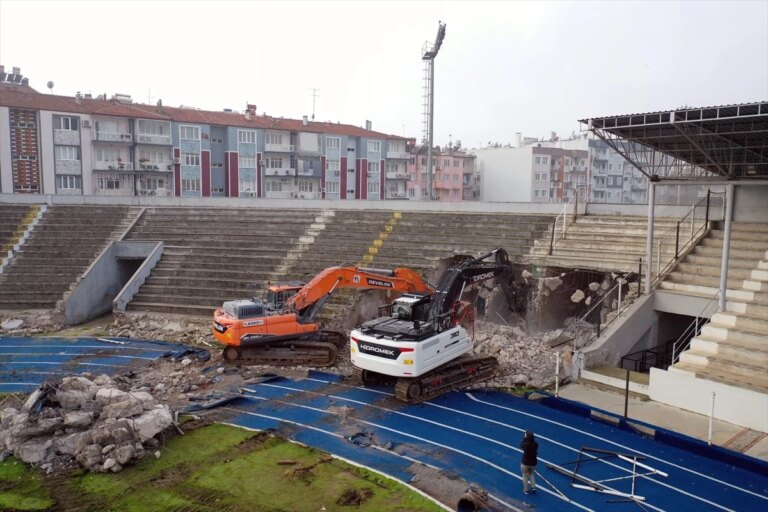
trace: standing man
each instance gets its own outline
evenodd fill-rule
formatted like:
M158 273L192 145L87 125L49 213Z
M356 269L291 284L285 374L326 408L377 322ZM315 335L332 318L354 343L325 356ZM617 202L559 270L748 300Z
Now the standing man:
M520 446L523 451L521 463L521 469L524 488L524 494L536 493L535 474L535 467L537 464L537 457L538 443L535 441L533 432L527 430Z

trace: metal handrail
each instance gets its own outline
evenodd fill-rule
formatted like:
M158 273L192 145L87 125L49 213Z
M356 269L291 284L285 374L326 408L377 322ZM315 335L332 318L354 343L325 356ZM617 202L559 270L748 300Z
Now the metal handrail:
M711 196L715 194L723 194L725 193L713 192L708 188L707 195L694 204L688 212L676 222L675 226L664 232L656 239L656 271L652 281L654 285L664 277L686 252L690 248L701 238L705 235L710 226ZM674 238L675 255L662 266L662 247L671 245ZM696 214L697 208L704 208L704 218L700 225L696 221ZM681 236L682 230L689 230L690 234L687 239ZM684 227L688 224L689 228Z
M574 194L567 203L563 205L563 210L556 218L552 226L550 245L548 255L551 255L557 243L564 238L568 227L574 223L578 214L578 194ZM573 214L571 222L568 224L568 207L573 201L574 203ZM557 230L558 222L562 216L563 219L561 225L561 232L559 237L555 240L555 234Z
M719 304L720 290L718 290L695 318L695 319L675 341L673 344L672 353L671 364L675 364L679 358L680 354L687 349L691 342L700 332L702 327L708 322L710 317L719 309ZM702 317L707 319L703 324L699 324Z

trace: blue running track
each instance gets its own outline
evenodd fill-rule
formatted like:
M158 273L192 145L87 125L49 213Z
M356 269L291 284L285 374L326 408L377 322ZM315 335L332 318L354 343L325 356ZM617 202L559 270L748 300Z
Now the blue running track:
M768 463L659 429L654 440L591 418L578 404L553 398L543 400L546 404L492 391L452 392L424 404L409 405L396 401L388 388L362 388L337 376L312 371L307 378L294 381L280 377L249 385L242 396L224 407L232 413L229 423L257 430L273 430L283 436L371 468L408 483L413 479L412 464L419 463L449 472L485 489L498 510L551 511L757 511L768 510ZM159 357L181 357L189 347L169 343L113 338L109 341L90 338L77 339L0 337L0 392L30 391L50 377L84 373L115 373L135 369ZM669 476L643 474L634 478L634 493L645 500L627 503L616 496L573 487L569 478L547 467L553 465L572 471L582 446L646 457L640 462ZM583 456L577 473L618 493L632 492L632 463L595 453ZM526 429L534 430L539 443L539 472L553 487L537 477L538 493L525 496L522 491L519 444Z
M30 392L47 380L59 376L74 375L89 372L96 374L113 374L137 368L161 357L178 357L189 351L189 347L163 342L122 338L98 338L12 337L0 337L0 393L21 392Z
M602 422L500 392L452 392L425 404L408 405L397 402L386 388L363 389L329 374L313 373L306 379L293 381L281 378L249 386L244 397L230 404L229 409L236 414L230 423L258 430L274 430L284 436L362 464L406 482L413 478L409 468L414 460L453 473L487 490L499 510L565 511L569 510L622 511L747 511L768 510L768 464L733 453L733 465L710 456L718 450L690 450L655 441ZM669 475L639 475L635 480L635 495L646 498L638 502L616 502L620 497L572 487L570 479L546 467L548 463L573 471L581 446L644 456L642 463ZM578 474L620 493L632 492L632 464L614 457L596 459L597 453L579 467ZM538 478L536 495L523 495L520 475L520 442L525 429L534 430L540 446L538 470L556 489ZM349 438L373 440L370 447L351 442Z

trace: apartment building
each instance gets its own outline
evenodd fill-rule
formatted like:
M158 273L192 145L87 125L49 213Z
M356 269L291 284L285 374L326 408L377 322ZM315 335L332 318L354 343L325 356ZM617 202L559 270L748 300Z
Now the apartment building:
M479 195L477 188L479 180L475 171L475 156L467 153L457 145L452 147L436 148L432 152L433 163L432 172L432 195L434 200L448 201L477 200ZM428 148L424 146L417 146L413 140L410 146L410 153L407 168L409 179L407 190L409 199L428 199Z
M364 128L346 124L277 118L257 114L256 105L248 105L244 112L214 112L185 107L137 104L127 95L100 96L78 95L71 97L40 93L29 87L27 79L17 80L15 72L0 74L0 192L85 195L144 195L190 197L242 197L383 200L391 190L392 198L404 196L408 179L406 168L408 158L406 138L373 131L369 120Z

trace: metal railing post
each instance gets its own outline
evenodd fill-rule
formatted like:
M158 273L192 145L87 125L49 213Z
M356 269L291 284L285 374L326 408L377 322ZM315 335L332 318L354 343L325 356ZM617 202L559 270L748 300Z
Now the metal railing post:
M642 289L642 257L639 258L638 275L638 296L641 295Z
M693 240L694 234L694 229L696 210L696 204L694 204L692 208L691 225L691 230L690 239L688 240Z
M711 189L708 189L706 199L706 210L704 228L706 229L708 228L709 220L709 215L710 199Z
M556 218L553 224L552 228L550 244L549 251L548 255L552 255L553 252L554 242L555 233L556 229L557 220Z
M618 316L621 312L621 307L622 287L622 282L620 277L619 281L618 292L618 306L617 314Z
M675 252L675 259L677 259L679 255L679 239L680 225L680 221L678 221L676 225L676 231Z

